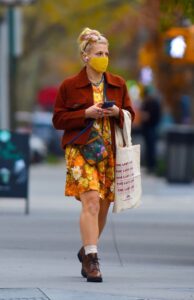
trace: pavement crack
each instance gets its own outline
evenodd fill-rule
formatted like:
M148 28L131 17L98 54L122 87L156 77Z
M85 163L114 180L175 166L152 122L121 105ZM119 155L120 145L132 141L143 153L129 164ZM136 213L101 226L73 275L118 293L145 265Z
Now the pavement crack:
M44 296L47 300L53 300L47 296L40 288L37 288Z
M111 227L113 239L114 248L115 248L118 258L119 262L122 267L124 266L119 250L117 239L116 235L115 224L113 220L113 218L111 215Z

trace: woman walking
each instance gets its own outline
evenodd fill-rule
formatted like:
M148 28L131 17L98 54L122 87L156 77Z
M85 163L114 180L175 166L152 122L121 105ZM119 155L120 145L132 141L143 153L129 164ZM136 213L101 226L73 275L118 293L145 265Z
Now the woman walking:
M78 254L79 259L82 264L81 273L83 277L86 277L88 282L102 282L102 276L99 266L97 245L101 234L105 226L110 203L114 201L115 138L114 133L114 125L116 122L122 129L123 123L123 114L122 109L128 110L134 119L134 114L128 94L127 88L123 79L106 71L109 59L109 53L108 40L98 31L85 28L81 33L78 40L81 58L85 66L79 73L63 81L59 89L55 105L53 119L53 124L56 129L64 130L64 134L62 140L62 146L65 150L66 165L67 171L65 193L66 196L72 196L81 201L82 207L80 218L80 230L82 242L82 246ZM88 140L92 141L91 136L92 133L101 138L101 152L92 154L85 146L88 145ZM91 157L96 154L97 162L91 161ZM89 144L94 148L98 150L98 145ZM103 102L109 102L108 107ZM86 159L90 156L90 160Z

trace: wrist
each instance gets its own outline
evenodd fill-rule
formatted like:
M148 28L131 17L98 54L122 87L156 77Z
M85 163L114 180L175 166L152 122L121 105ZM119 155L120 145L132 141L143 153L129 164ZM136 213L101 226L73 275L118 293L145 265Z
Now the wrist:
M118 120L120 113L120 109L118 107L115 114L116 119L117 118Z
M85 113L85 118L88 118L88 110L86 108Z

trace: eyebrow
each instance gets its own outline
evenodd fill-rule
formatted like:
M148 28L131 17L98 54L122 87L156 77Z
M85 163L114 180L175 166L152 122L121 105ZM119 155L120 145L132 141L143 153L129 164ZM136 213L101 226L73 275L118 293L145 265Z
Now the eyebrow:
M99 50L101 51L97 51L96 54L104 53L103 51ZM110 55L109 54L108 50L106 53L105 51L105 55L106 54Z

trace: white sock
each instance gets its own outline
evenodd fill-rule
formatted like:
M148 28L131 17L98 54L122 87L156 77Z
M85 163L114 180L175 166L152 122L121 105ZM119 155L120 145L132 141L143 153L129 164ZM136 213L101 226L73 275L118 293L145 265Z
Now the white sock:
M97 253L97 246L95 245L86 245L88 246L84 246L85 254L86 255L90 254L91 253Z

